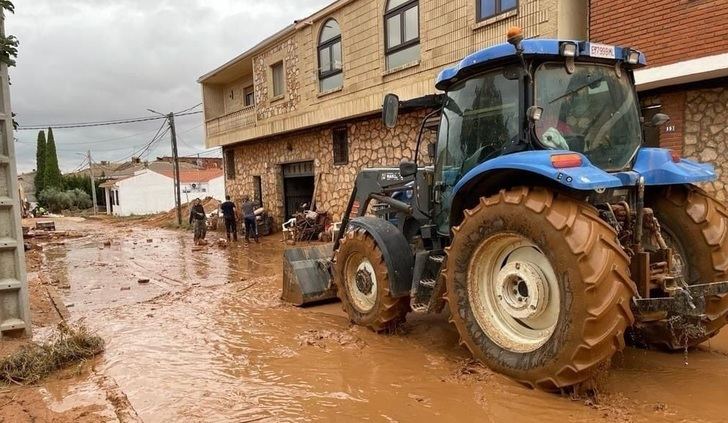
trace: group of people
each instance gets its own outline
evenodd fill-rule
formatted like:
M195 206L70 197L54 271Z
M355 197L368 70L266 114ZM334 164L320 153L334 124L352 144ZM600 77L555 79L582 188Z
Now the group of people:
M251 236L257 244L259 241L255 211L257 204L248 197L250 196L244 196L241 206L242 219L245 226L245 240L246 244L250 242ZM207 216L203 207L200 199L195 199L190 211L189 222L193 228L195 246L201 244L205 238L206 234L206 224ZM220 205L220 209L224 218L227 238L228 241L238 242L237 225L239 218L237 207L229 195L226 195L226 201Z

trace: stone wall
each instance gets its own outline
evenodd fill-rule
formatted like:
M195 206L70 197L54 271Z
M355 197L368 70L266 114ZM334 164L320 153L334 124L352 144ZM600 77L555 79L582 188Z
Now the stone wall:
M403 158L413 159L416 140L424 111L401 116L396 128L390 129L384 127L379 117L349 122L305 132L269 138L254 142L240 144L231 148L225 148L225 154L234 151L236 173L235 178L226 180L226 193L238 202L245 195L253 196L253 176L261 176L263 204L273 216L277 226L282 222L284 213L282 165L287 163L313 161L316 180L321 176L316 198L317 208L331 212L334 221L339 221L345 208L357 173L361 168L381 166L397 167ZM333 129L347 126L348 140L348 164L333 165ZM421 148L420 157L427 158L426 138Z
M262 120L283 114L295 111L300 101L300 76L298 46L293 38L289 38L288 40L255 57L253 61L254 65L253 76L256 110L258 119ZM271 66L281 61L284 65L285 79L285 95L273 98Z
M728 86L708 89L690 90L686 92L684 139L684 156L715 165L719 180L710 184L705 184L704 188L715 193L718 198L723 201L728 200L728 152Z

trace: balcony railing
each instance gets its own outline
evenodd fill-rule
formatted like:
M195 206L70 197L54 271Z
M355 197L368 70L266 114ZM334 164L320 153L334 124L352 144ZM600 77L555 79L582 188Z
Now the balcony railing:
M256 122L256 115L255 106L248 106L242 109L207 121L206 124L207 135L212 136L236 130L254 126Z

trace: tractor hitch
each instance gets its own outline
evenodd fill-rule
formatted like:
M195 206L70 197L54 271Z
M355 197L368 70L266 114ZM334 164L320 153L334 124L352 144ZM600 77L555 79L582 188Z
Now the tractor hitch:
M644 315L661 312L671 316L677 315L699 317L703 316L705 312L706 301L706 297L715 295L728 294L728 281L692 285L682 288L675 289L675 295L670 297L646 298L635 298L633 301L635 309L639 314Z

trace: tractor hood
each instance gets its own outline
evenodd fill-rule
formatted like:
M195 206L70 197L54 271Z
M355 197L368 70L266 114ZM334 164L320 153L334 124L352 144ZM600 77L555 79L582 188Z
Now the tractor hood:
M550 39L526 39L522 43L524 57L535 57L552 58L561 56L562 45L569 43L577 45L576 60L580 58L588 58L592 61L609 62L614 63L625 60L628 54L637 51L627 48L610 45L606 45L585 41ZM468 76L496 63L506 62L517 59L516 50L512 44L502 43L476 52L466 57L456 65L441 71L436 80L436 88L444 91L452 84L457 82ZM637 63L630 65L635 68L644 66L646 62L644 54L638 52L639 56Z
M540 175L570 188L582 191L600 190L625 186L635 186L640 176L644 177L646 186L683 184L713 181L717 177L711 164L702 164L691 160L674 158L670 150L655 148L642 148L638 151L632 170L609 173L595 166L583 155L569 151L549 150L528 151L505 155L483 163L470 170L456 185L453 190L455 194L463 187L500 171L520 170ZM582 160L569 167L556 168L554 156L579 156Z

